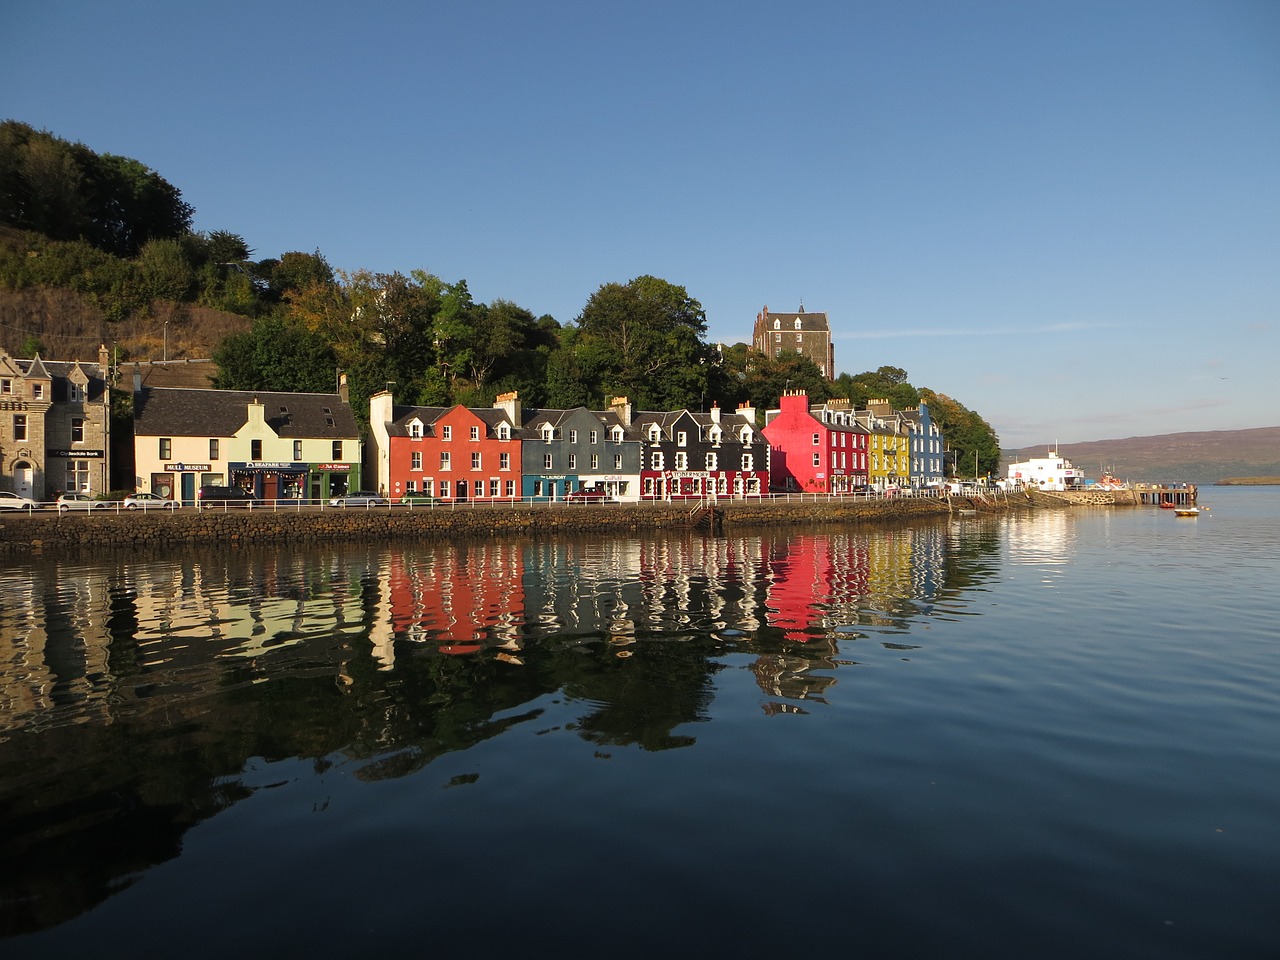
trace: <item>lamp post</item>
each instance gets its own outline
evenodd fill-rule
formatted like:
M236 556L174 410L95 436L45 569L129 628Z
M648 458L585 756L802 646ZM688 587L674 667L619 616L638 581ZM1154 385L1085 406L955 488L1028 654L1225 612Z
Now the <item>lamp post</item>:
M167 334L169 323L166 319L163 326L163 359L166 364L167 362Z

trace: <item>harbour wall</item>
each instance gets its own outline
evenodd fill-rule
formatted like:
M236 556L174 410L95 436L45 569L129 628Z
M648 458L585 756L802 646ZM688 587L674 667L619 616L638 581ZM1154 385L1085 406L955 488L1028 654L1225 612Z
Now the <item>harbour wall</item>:
M716 501L709 516L697 517L694 505L680 503L471 505L454 507L299 510L286 508L224 511L130 512L44 516L6 515L0 518L0 556L58 556L100 551L161 549L189 545L298 545L345 542L405 542L459 538L536 537L604 532L629 533L656 530L693 529L700 518L701 529L730 531L735 527L851 522L870 523L945 516L959 508L992 512L1008 509L1011 503L984 503L955 498L953 503L934 499L845 499L797 497L749 501Z

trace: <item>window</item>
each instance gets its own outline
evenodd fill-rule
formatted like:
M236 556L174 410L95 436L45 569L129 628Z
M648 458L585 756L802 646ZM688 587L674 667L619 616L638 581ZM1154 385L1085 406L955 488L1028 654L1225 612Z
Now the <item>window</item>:
M13 390L12 379L0 379L0 394L5 395L12 394Z
M295 440L293 443L293 461L301 461L303 457L303 445L301 440Z
M27 416L22 414L16 414L13 419L13 428L15 441L27 441Z
M679 431L677 434L677 445L682 447L687 445L687 431Z
M591 430L589 437L589 442L594 445L599 442L599 432L596 430Z
M484 497L485 481L481 480L475 480L473 484L473 491L475 499Z
M505 488L505 496L512 499L515 495L515 480L507 480L504 482Z
M450 425L443 425L441 434L442 439L447 441L452 439L452 429Z
M569 454L568 459L568 469L573 470L577 470L577 460L575 454Z
M159 438L158 443L158 457L162 460L170 460L172 457L172 442L171 438Z
M746 471L750 471L754 469L753 462L753 457L750 453L742 455L742 470Z
M215 438L209 439L209 459L214 462L220 458L220 449L219 440Z
M505 441L510 439L510 427L504 423L499 425L498 430L498 439Z
M472 452L470 458L472 471L481 469L481 452Z
M815 468L821 466L821 453L814 453L812 457L812 464Z
M663 456L662 452L653 452L651 455L651 469L656 470L663 470Z
M707 452L705 459L705 468L709 471L714 471L718 469L718 455L713 452Z
M620 471L623 466L623 458L621 454L614 454L614 467L615 471Z
M744 446L748 446L752 443L753 437L752 431L748 428L743 430L742 435L742 442Z
M781 323L780 319L774 319L774 329L776 330L780 329Z
M85 461L77 461L73 460L67 462L66 480L65 489L69 492L88 492L90 488L89 462Z
M336 440L332 442L331 458L336 461L339 461L343 459L343 442L340 440Z
M421 439L422 435L422 423L414 419L409 426L409 434L412 439Z
M256 461L262 459L262 439L253 439L251 442L251 459Z
M416 471L422 471L422 453L419 451L415 451L411 453L411 470Z
M489 495L491 498L495 498L499 496L499 482L496 478L489 481Z
M683 452L678 452L675 454L674 463L675 469L680 470L685 470L688 468L687 457L687 453Z
M599 456L596 454L592 454L590 457L590 469L594 471L599 470Z
M614 443L620 443L623 441L624 433L621 427L615 427L611 433L611 438Z
M68 401L74 403L79 403L85 401L85 391L82 385L74 383L68 383Z
M84 441L84 420L81 418L72 418L71 423L71 441L74 443L79 443Z
M443 478L439 483L439 496L443 499L449 498L450 494L450 482Z
M781 333L775 333L775 343L781 343Z
M800 318L796 318L794 322L794 329L798 331L802 329L802 322Z
M554 436L554 429L550 424L546 424L542 429L543 438L545 443L551 443Z
M44 396L44 385L41 383L32 383L32 397L36 400L41 400Z
M796 342L797 344L801 344L803 341L803 334L798 332L797 332L795 336Z
M479 427L474 425L470 427L469 433L471 441L476 441L480 439L479 432Z
M815 432L812 436L812 445L816 446L820 445L820 434Z
M429 497L433 495L434 480L431 478L427 478L422 481L422 492Z
M569 442L572 444L576 444L578 441L578 431L575 429L571 429L569 432Z
M447 451L440 452L440 469L443 471L451 470L451 453Z
M548 453L544 454L543 467L545 470L549 470L553 469L553 454Z

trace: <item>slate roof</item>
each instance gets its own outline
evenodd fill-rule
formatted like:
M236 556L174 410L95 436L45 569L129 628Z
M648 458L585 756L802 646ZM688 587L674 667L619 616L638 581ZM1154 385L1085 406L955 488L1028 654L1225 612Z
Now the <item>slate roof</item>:
M49 378L52 384L52 398L56 403L68 400L67 383L78 364L87 379L86 398L88 402L101 401L107 384L99 364L95 362L65 361L45 361L37 355L33 360L10 359L13 366L26 377Z
M336 394L318 394L260 391L236 391L154 387L143 389L135 398L135 435L162 436L228 437L234 435L248 420L248 405L255 399L263 405L265 422L282 438L359 439L359 427L349 404L342 402Z

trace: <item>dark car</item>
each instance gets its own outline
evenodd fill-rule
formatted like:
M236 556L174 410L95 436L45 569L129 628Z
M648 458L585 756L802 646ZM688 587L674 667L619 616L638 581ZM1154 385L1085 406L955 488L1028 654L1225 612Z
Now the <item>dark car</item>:
M231 507L242 506L251 508L259 502L253 495L238 487L218 485L203 485L197 492L197 506L201 508L210 507Z
M604 488L582 488L566 495L566 502L602 503L608 498L607 492Z

